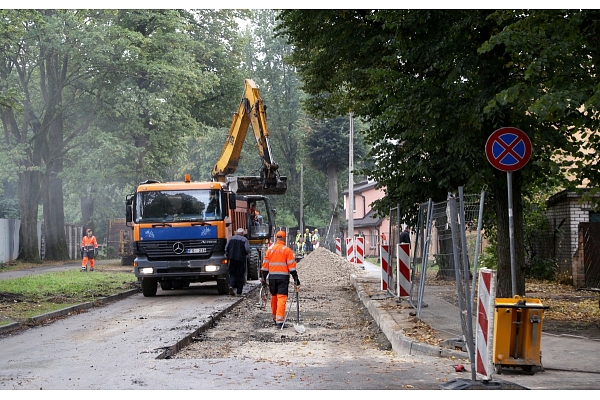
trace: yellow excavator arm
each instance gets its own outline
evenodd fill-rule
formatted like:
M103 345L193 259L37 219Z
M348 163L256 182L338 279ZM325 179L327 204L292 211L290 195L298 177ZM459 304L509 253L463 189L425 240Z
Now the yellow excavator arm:
M221 156L213 168L212 177L213 181L228 182L233 191L240 194L284 194L287 189L287 178L279 176L278 170L279 166L274 162L268 139L269 133L266 118L266 108L260 96L258 88L254 81L246 78L244 92L238 110L233 116L232 123ZM262 162L260 176L242 177L231 176L236 172L247 132L251 123Z

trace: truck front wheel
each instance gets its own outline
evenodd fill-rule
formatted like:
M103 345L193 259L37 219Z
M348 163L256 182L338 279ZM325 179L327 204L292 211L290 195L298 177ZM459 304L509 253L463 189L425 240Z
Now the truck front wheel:
M259 271L261 267L259 257L259 252L255 249L251 249L251 250L248 256L247 265L248 269L247 274L247 279L252 280L259 280Z
M156 278L143 278L142 281L142 292L145 298L146 297L153 297L156 295L157 291L158 283Z

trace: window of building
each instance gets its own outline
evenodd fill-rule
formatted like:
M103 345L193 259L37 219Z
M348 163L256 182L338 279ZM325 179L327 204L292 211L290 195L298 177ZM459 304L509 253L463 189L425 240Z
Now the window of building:
M370 230L370 247L371 249L375 249L377 247L378 241L377 230Z

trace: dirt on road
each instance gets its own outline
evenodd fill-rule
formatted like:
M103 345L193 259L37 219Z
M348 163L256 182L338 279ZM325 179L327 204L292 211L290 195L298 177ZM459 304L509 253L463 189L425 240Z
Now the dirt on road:
M247 295L242 302L195 341L177 354L174 358L249 358L261 361L318 363L320 358L325 362L333 356L344 359L372 353L374 357L392 353L390 343L363 305L349 279L351 274L361 275L365 272L351 263L325 249L317 249L297 263L297 268L301 285L299 293L300 315L300 325L304 327L305 333L299 333L295 327L297 315L296 305L291 303L295 292L291 283L286 327L278 329L274 326L270 309L270 298L265 308L259 307L259 291L255 290Z
M365 273L362 269L325 249L317 249L299 262L297 267L301 284L299 295L301 325L305 328L305 333L299 334L294 327L296 316L296 308L289 297L288 302L290 308L286 328L279 330L273 325L269 302L265 308L259 308L259 292L255 290L247 294L244 299L212 328L206 331L191 344L178 353L174 358L247 358L286 362L325 359L332 354L349 358L358 353L371 353L375 356L387 352L392 355L391 344L367 311L351 283L349 278L352 273L360 279ZM550 304L553 311L546 312L543 328L544 332L560 334L567 333L593 338L600 338L600 331L596 314L597 300L575 289L544 282L536 282L528 286L528 296L540 297L544 304ZM406 312L404 334L414 341L437 346L447 338L443 332L434 330L427 324ZM561 307L553 300L557 292L568 302L566 307ZM581 311L576 309L577 300L584 300L592 304ZM577 319L569 313L559 312L559 308L572 310ZM293 296L293 286L290 284L290 296ZM277 351L272 350L277 342Z

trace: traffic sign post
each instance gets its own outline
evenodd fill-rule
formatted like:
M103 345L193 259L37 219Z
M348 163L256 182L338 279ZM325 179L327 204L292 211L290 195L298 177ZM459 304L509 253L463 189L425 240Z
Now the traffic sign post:
M512 186L512 172L517 171L527 164L530 158L532 150L531 142L526 134L519 129L512 127L503 127L493 132L487 140L485 149L487 158L491 165L498 169L507 173L508 200L509 230L512 293L513 297L517 295L516 272L516 265L514 249L514 232L513 209Z

